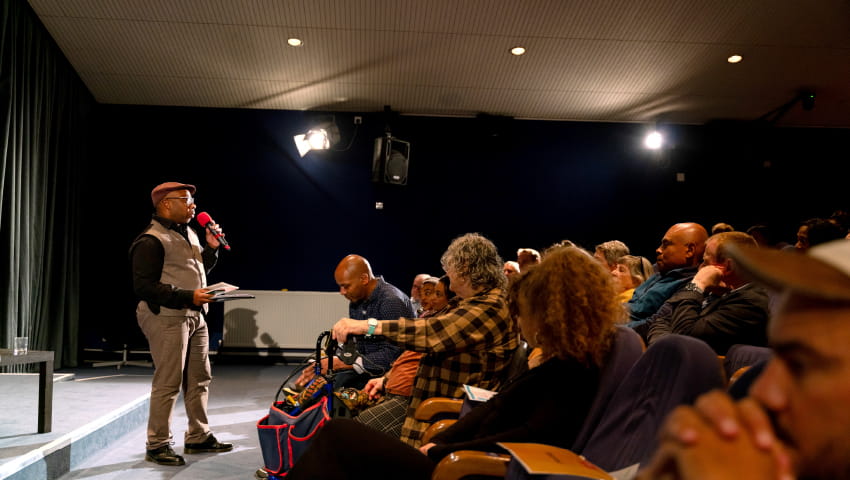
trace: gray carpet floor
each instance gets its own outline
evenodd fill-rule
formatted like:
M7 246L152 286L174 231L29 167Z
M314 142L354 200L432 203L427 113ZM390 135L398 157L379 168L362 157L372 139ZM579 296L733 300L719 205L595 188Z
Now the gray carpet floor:
M257 437L256 422L267 413L277 388L296 366L292 365L251 365L242 364L214 364L208 409L211 427L218 440L235 444L233 451L220 454L197 454L185 456L187 464L181 467L160 466L144 460L146 424L141 420L114 438L103 439L104 446L93 452L86 452L86 459L59 479L251 479L255 470L262 465L262 456ZM152 368L125 366L119 369L113 367L87 368L58 371L54 385L53 431L45 434L36 434L37 375L0 375L0 470L4 464L67 435L144 398L149 393ZM172 425L176 452L182 454L186 419L181 397L175 410Z

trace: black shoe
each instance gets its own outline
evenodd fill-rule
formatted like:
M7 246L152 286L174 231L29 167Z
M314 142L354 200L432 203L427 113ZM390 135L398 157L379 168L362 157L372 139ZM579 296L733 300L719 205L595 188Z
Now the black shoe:
M216 453L226 452L232 450L233 445L228 443L221 443L211 434L207 439L207 440L201 443L186 443L184 446L184 454L207 453L207 452Z
M185 465L184 458L174 452L170 445L164 445L164 446L151 450L146 450L145 460L156 463L160 465L179 466Z

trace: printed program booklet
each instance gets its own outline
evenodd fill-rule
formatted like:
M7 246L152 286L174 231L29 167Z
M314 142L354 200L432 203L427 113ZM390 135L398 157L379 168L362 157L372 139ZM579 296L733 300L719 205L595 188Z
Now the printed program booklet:
M491 398L496 395L497 392L476 387L464 384L463 388L469 400L481 402L485 402Z
M239 287L223 282L219 282L215 284L207 286L209 292L216 292L212 300L216 302L239 299L252 299L256 297L250 294L236 293L231 293L239 289Z
M523 467L531 475L563 475L570 479L581 480L611 480L615 478L583 457L569 450L549 445L532 443L498 442L500 446L509 452Z

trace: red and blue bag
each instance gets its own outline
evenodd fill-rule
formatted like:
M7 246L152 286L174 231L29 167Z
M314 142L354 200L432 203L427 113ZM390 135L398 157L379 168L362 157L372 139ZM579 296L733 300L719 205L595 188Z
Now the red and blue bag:
M301 412L293 416L283 410L276 405L272 405L268 415L262 418L257 424L259 439L263 457L264 470L271 475L285 477L296 461L309 446L312 439L331 417L328 410L329 396L323 396L320 400Z
M315 375L312 381L299 394L287 395L281 401L280 396L284 392L288 379L279 387L268 414L257 422L258 435L264 464L262 469L267 473L270 480L284 478L300 456L309 446L311 441L331 418L333 407L333 372L329 369L327 377L321 374L320 361L313 364ZM321 340L330 336L330 332L324 332L318 337L316 358L321 358ZM328 349L335 348L337 342L329 341Z

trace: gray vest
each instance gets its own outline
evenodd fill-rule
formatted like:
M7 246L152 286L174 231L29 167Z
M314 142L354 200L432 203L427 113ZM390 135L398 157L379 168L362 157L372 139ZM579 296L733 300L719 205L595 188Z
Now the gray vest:
M195 232L192 228L187 228L189 242L178 232L165 227L156 220L152 220L150 227L145 233L156 238L162 243L165 253L160 282L172 285L182 290L193 290L207 286L202 254L203 249ZM160 306L159 316L199 317L200 312L189 308L175 309ZM150 312L147 302L143 300L139 302L138 309ZM203 304L204 313L208 310L208 306Z

